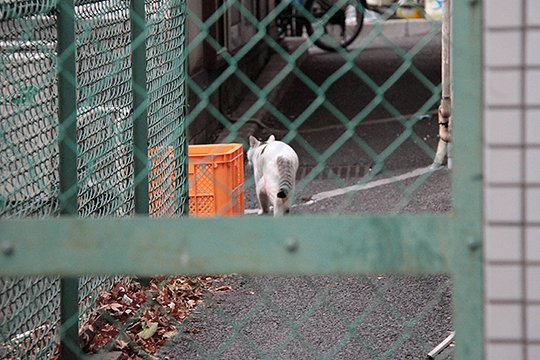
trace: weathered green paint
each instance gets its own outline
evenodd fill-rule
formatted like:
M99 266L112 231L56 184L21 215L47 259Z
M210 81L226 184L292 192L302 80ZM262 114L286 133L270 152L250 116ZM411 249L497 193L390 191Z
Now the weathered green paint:
M75 47L75 33L74 0L60 0L57 6L57 18L58 40L57 47L58 97L59 143L60 207L60 213L64 215L78 215L77 197L78 193L77 172L77 105ZM62 278L60 284L61 293L60 304L60 320L63 332L60 349L60 359L69 359L76 358L76 354L70 344L78 344L79 340L78 333L78 278Z
M61 325L60 330L61 337L60 356L60 360L66 360L79 358L80 348L79 336L78 332L79 326L79 303L78 299L79 291L79 279L76 277L64 277L60 279L60 313L61 311L60 321Z
M454 320L456 335L456 359L483 359L483 290L482 263L483 223L482 211L483 207L482 190L482 78L482 1L452 1L453 10L452 23L452 62L454 86L453 111L454 142L453 151L454 155L453 186L455 217L452 223L451 267L454 283L453 299L454 303Z
M271 273L329 273L333 272L352 273L358 272L443 273L451 270L446 256L452 244L447 236L451 223L449 218L433 216L391 216L387 217L291 217L279 219L257 217L201 219L150 219L143 217L127 219L83 219L69 218L38 220L19 220L1 221L0 242L6 241L16 245L11 256L2 255L0 270L3 274L58 274L64 276L84 274L135 274L144 275L161 274L242 273L258 274Z
M64 0L58 2L58 14L57 18L58 34L57 51L58 55L57 60L58 95L58 110L59 128L58 135L59 155L60 193L60 212L65 215L77 213L77 124L76 120L77 106L75 47L75 20L73 16L73 0Z
M133 115L134 166L135 180L135 212L138 214L148 214L149 210L148 185L148 121L147 117L148 113L148 95L146 87L147 80L146 77L146 41L147 31L145 21L145 1L131 0L130 4L132 69Z

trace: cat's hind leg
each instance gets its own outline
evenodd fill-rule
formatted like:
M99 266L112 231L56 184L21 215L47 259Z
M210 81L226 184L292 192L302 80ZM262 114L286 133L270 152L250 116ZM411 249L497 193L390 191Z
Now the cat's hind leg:
M260 215L264 214L268 214L270 210L269 207L269 200L267 194L263 192L261 192L258 194L258 198L259 204L261 208L258 213Z
M273 213L275 217L278 216L282 216L287 213L289 213L288 200L287 198L280 198L276 197L275 201L275 205L273 209Z

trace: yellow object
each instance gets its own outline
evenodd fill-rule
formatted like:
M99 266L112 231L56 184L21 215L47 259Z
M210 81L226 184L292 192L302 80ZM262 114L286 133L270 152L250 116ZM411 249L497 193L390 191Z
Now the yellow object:
M399 6L396 11L396 15L401 18L410 19L418 19L423 18L423 13L421 9L415 6Z
M188 152L189 206L189 212L190 216L206 217L211 216L238 216L244 214L244 164L242 144L211 144L207 145L189 145Z

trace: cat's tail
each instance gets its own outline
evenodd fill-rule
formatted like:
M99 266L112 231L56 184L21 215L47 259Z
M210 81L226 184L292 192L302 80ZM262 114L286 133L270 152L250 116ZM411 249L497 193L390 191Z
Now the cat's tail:
M277 196L279 198L287 198L289 193L293 188L295 179L294 166L292 160L286 157L281 156L277 158L277 166L280 178L279 179L279 190Z

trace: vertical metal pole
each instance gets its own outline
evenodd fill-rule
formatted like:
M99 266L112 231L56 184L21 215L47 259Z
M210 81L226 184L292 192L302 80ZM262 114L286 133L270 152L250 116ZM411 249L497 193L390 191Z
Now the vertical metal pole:
M181 207L179 215L189 216L189 190L188 173L189 171L188 156L189 147L187 118L188 106L187 107L189 92L188 85L188 61L189 57L188 48L189 39L188 16L188 8L187 1L183 1L181 12L184 16L183 29L184 35L182 47L182 54L181 61L183 81L183 85L182 89L184 97L182 127L182 134L180 137L180 147L182 151L181 154L175 154L176 159L176 163L182 163L181 167L182 173L177 176L177 180L182 182L179 193L177 196L178 205ZM179 159L179 155L183 156Z
M135 214L149 215L149 196L148 177L149 173L148 160L148 98L146 72L146 39L147 33L145 15L145 0L130 0L130 9L131 41L133 112L134 170L135 192L134 190L135 204ZM150 278L144 277L139 278L141 284L147 286L150 284Z
M452 76L455 89L452 99L454 104L452 117L458 120L453 125L455 162L453 166L453 178L457 188L453 197L454 213L452 224L453 240L449 247L449 258L452 268L454 289L453 294L455 337L455 359L484 359L483 276L483 177L482 151L483 111L484 102L482 89L483 71L482 57L483 43L483 1L452 1L452 4Z
M58 127L60 191L59 199L60 213L64 215L78 215L77 196L78 189L77 182L77 139L76 116L77 94L76 90L75 37L75 21L74 0L59 0L57 4L57 30L58 34L57 55L58 107L59 129ZM60 352L60 359L78 359L79 349L78 322L78 278L61 278L60 283L61 298L60 303L61 337Z
M442 36L441 43L442 49L441 53L442 57L441 71L442 81L442 97L438 112L439 134L439 141L437 150L432 167L437 167L441 166L446 155L449 154L449 144L451 140L452 87L451 84L450 47L451 33L451 7L450 0L442 0L442 7L443 16L442 21ZM448 162L448 167L451 168L450 156Z
M148 123L147 119L148 97L146 85L146 36L147 34L145 16L145 0L131 0L130 5L131 37L132 65L133 116L134 146L135 195L135 214L149 214L148 181Z
M63 360L80 359L80 346L78 330L79 326L78 289L79 282L78 278L61 278L60 283L61 296L60 300L61 314L61 338L59 359Z

